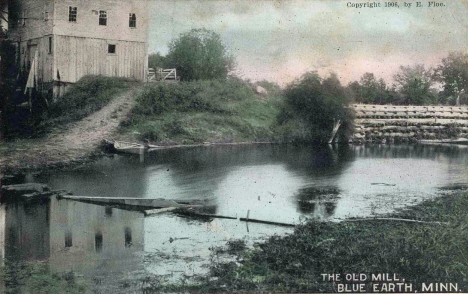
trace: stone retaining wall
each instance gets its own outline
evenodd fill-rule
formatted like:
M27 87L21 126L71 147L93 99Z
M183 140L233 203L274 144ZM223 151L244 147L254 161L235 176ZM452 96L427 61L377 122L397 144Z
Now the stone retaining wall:
M405 106L383 105L355 104L352 106L356 112L355 121L355 132L352 139L355 142L373 141L383 143L414 141L426 139L468 138L468 106Z

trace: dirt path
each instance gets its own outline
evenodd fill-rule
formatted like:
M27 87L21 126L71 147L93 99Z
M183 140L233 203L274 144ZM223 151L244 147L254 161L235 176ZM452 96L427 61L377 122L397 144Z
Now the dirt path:
M53 130L46 138L34 140L25 140L20 142L21 147L14 150L9 154L0 157L0 169L28 168L29 169L39 168L45 165L67 164L72 162L79 161L89 156L101 145L103 138L111 138L116 131L119 125L128 115L139 92L141 87L137 86L120 95L100 110L81 120L71 124L64 130Z

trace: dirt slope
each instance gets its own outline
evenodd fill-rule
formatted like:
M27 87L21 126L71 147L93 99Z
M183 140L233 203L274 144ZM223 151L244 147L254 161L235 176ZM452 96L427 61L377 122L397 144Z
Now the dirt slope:
M12 145L15 147L13 151L0 157L0 169L30 168L39 168L45 165L50 165L65 164L83 159L92 154L101 143L104 138L111 138L116 131L119 125L128 115L132 107L138 92L141 90L141 86L137 86L120 95L100 110L81 120L71 124L64 130L53 130L46 138L33 140L25 140L18 144Z

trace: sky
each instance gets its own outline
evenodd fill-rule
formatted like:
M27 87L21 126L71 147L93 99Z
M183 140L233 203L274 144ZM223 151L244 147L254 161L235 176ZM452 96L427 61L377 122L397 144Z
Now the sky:
M382 78L390 84L400 65L424 64L428 67L434 67L451 51L459 51L468 52L468 0L442 0L444 7L428 7L428 2L419 0L423 6L418 8L415 0L397 1L399 8L384 7L384 1L300 0L281 1L277 0L173 0L167 1L151 0L150 10L149 53L159 52L164 55L168 50L168 43L182 33L194 28L206 28L219 34L227 48L236 58L236 75L253 81L268 80L284 85L292 81L308 71L317 71L324 77L333 72L337 74L343 84L359 79L366 72L373 72L377 78ZM357 3L379 3L383 7L363 8L347 7ZM405 7L405 3L411 3L411 7Z

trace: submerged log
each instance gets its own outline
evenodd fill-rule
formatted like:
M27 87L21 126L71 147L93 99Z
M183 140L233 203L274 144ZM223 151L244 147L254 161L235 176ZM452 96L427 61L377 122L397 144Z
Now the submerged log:
M160 199L137 198L128 198L106 197L77 196L62 196L61 198L65 199L72 200L89 203L103 205L112 205L124 207L131 209L144 210L162 208L174 207L178 208L191 207L202 207L207 205L207 201L201 200L174 200L166 199L158 198Z

